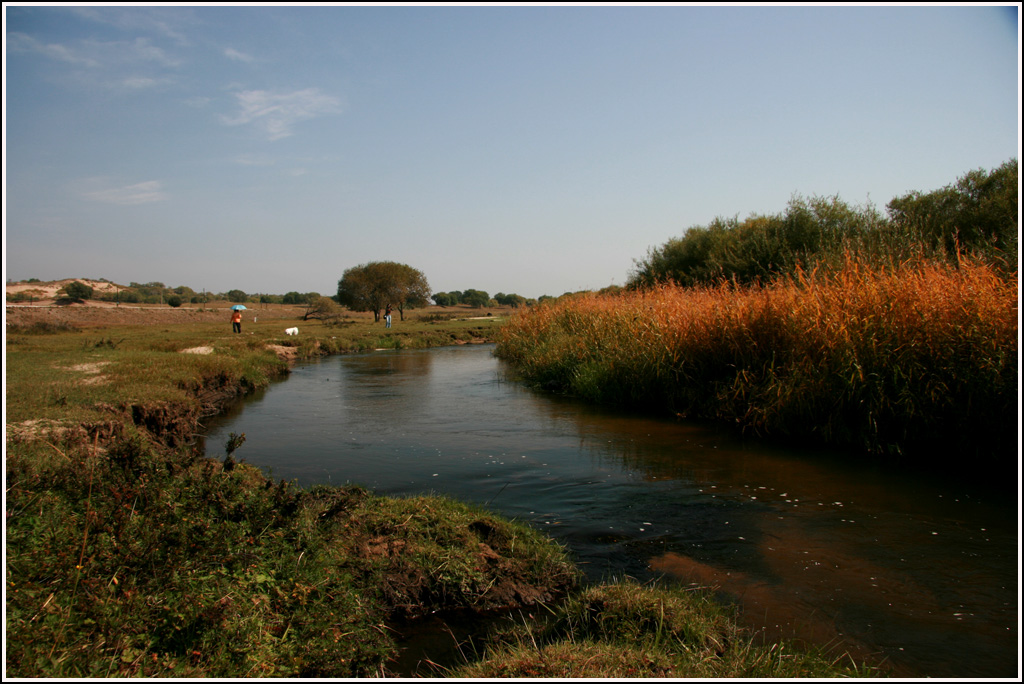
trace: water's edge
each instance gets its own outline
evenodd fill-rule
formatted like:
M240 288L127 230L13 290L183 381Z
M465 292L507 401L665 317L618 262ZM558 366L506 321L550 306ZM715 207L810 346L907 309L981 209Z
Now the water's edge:
M827 452L790 449L742 439L715 428L623 414L535 393L510 380L487 346L345 355L296 365L287 381L275 384L207 424L206 441L218 445L229 432L247 432L246 446L236 455L276 477L303 484L356 482L384 495L439 493L488 506L501 514L538 526L569 549L590 578L598 581L625 574L713 586L741 601L747 615L771 637L802 637L817 643L840 643L875 660L884 658L901 676L1010 676L1016 669L1018 578L1015 504L972 488L850 462Z

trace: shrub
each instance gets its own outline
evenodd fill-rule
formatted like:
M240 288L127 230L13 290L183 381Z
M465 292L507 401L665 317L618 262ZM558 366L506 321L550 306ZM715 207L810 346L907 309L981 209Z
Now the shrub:
M79 281L73 281L64 287L62 291L67 298L73 301L81 301L92 298L93 294L93 288Z

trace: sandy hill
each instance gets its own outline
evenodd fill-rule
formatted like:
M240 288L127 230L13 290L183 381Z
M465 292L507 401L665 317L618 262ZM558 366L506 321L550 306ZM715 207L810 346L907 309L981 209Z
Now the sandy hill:
M56 293L68 284L77 281L92 287L96 295L108 292L112 292L118 289L122 290L126 287L105 281L99 281L82 278L71 278L61 280L45 282L19 282L6 284L6 294L24 293L30 295L38 302L55 299Z

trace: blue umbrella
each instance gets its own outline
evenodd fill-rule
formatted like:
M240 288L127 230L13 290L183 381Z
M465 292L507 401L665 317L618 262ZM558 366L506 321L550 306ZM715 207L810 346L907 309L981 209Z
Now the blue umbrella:
M247 307L243 305L239 304L237 304L233 306L232 305L231 310L245 310Z

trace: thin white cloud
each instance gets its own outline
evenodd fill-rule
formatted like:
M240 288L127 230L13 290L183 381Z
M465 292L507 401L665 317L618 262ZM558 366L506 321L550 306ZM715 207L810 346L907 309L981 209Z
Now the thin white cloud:
M156 86L166 82L166 79L157 79L146 77L129 77L121 80L121 85L126 88L135 90L148 88Z
M99 88L119 90L140 91L169 83L174 78L168 76L182 61L144 38L121 41L82 40L65 43L46 43L24 33L14 33L8 36L7 46L10 53L21 53L41 58L55 65L49 76L58 82L74 88Z
M79 7L69 9L83 19L112 26L124 31L153 33L170 39L180 45L188 45L189 41L185 33L185 29L195 25L196 21L190 8L179 8L161 7L148 9L137 7Z
M168 196L163 190L161 181L147 181L135 184L118 186L110 184L109 180L104 178L93 178L82 181L78 192L81 197L91 201L122 206L134 206L167 200Z
M85 68L100 69L111 68L128 64L152 63L165 67L175 67L181 64L181 60L168 54L165 50L152 44L148 39L140 38L130 41L99 41L87 40L72 44L44 43L29 35L21 33L12 33L7 36L7 48L11 51L37 54L50 59Z
M95 68L101 66L101 62L79 50L59 43L43 43L28 35L14 32L8 35L6 41L7 50L13 52L34 53L48 58L82 67Z
M299 122L321 116L340 112L342 108L341 100L336 97L323 94L316 87L287 93L278 93L262 90L248 90L235 93L236 100L240 110L235 116L222 116L222 122L228 125L241 125L252 124L264 131L270 140L276 140L292 135L292 127Z
M224 48L223 53L229 59L246 63L251 63L255 61L255 57L229 47L228 48Z

